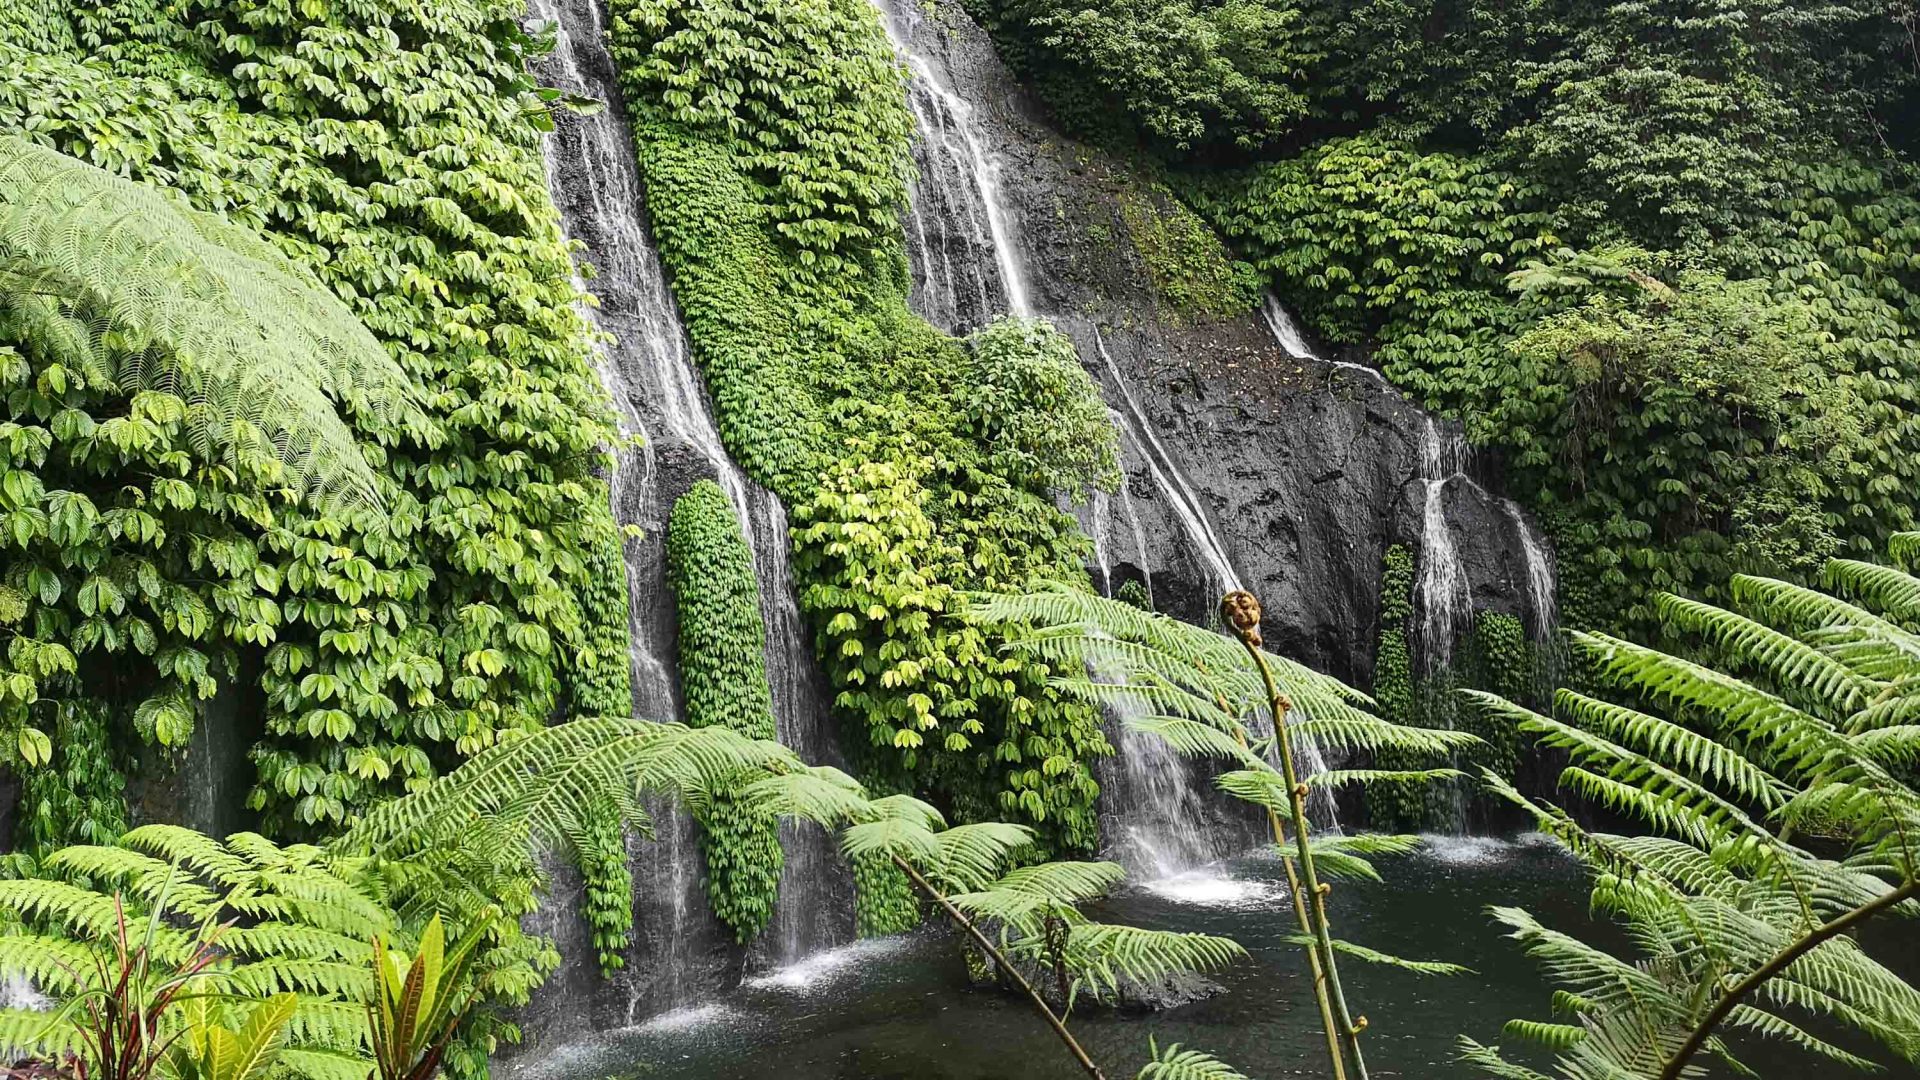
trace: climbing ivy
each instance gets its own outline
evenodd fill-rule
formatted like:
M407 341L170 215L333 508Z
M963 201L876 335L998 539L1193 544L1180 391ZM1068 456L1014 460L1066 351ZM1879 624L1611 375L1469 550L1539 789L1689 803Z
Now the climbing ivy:
M424 388L431 425L421 432L385 426L369 413L350 417L379 476L384 514L347 520L262 494L251 475L224 476L193 452L162 400L121 401L59 379L27 341L0 340L7 408L0 445L10 468L36 479L7 498L11 514L51 514L64 530L5 559L5 584L26 609L0 612L39 669L111 687L145 741L169 748L185 744L202 702L251 655L259 658L266 713L252 802L280 830L339 823L371 800L424 782L442 763L548 719L568 699L597 708L618 703L626 616L624 591L603 589L604 553L617 544L604 485L592 475L611 432L585 354L572 266L546 193L538 135L551 124L526 65L537 44L519 29L520 6L500 0L401 5L372 0L254 4L227 0L70 5L0 2L0 127L154 185L257 231L343 300Z
M632 941L633 880L625 840L625 819L616 804L604 799L582 817L583 827L571 842L582 878L584 890L583 918L587 921L600 970L606 977L625 967L625 951Z
M1533 702L1536 698L1534 675L1535 658L1522 621L1512 614L1485 609L1477 611L1465 648L1466 685L1488 691L1514 702ZM1462 727L1479 737L1483 744L1464 756L1473 766L1488 768L1512 782L1518 762L1519 736L1510 718L1494 715L1491 710L1467 708L1457 711Z
M856 933L861 937L887 936L911 929L920 922L921 914L918 895L904 873L881 855L864 855L852 859L856 893Z
M59 848L75 844L110 844L128 829L125 780L114 758L113 726L107 706L96 700L74 696L51 702L51 719L42 727L52 732L51 760L43 767L24 770L13 841L14 849L37 858Z
M1379 607L1379 627L1375 650L1372 693L1382 718L1398 724L1419 724L1418 692L1413 673L1409 639L1411 626L1415 561L1413 553L1404 545L1394 544L1383 555ZM1374 827L1385 830L1419 829L1430 825L1428 785L1380 784L1366 789L1367 808ZM1423 765L1384 749L1376 753L1376 766L1385 769L1418 768Z
M852 762L872 788L930 793L960 817L1014 818L1037 827L1045 849L1091 849L1097 836L1091 759L1109 751L1094 711L1056 696L1044 664L1008 656L999 646L1019 628L976 626L965 615L967 592L1050 579L1085 584L1086 542L1052 500L1055 487L1073 494L1116 475L1114 437L1091 384L1057 333L1026 323L994 325L966 344L941 334L908 310L905 256L898 215L905 201L911 127L898 67L874 9L859 0L614 0L609 33L632 121L654 232L732 456L791 507L795 581L846 726Z
M765 638L753 558L727 495L714 481L702 480L676 501L670 516L666 542L668 574L678 612L678 657L687 724L696 727L722 725L754 738L773 739L777 734L764 660ZM708 897L714 912L743 943L757 935L771 918L784 859L775 818L735 795L735 788L722 784L699 815Z

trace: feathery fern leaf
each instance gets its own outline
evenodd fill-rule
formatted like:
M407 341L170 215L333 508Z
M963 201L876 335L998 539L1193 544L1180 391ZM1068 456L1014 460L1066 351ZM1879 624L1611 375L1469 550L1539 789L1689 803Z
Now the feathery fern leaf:
M0 137L0 321L47 359L73 369L91 384L124 394L158 390L184 401L198 451L212 460L250 450L281 461L297 487L325 507L347 504L376 505L379 491L354 435L336 412L336 404L375 418L388 430L409 429L423 441L432 438L414 383L341 303L263 241L158 191L19 138Z

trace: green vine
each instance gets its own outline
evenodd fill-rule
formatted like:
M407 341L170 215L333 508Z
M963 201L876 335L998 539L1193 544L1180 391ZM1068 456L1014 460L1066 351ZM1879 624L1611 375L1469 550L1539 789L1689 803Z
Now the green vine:
M604 800L583 816L584 827L572 843L585 890L583 914L587 921L601 973L608 977L625 966L625 951L632 941L633 880L625 840L625 819L616 804Z
M776 738L776 727L764 664L765 636L752 557L727 494L716 483L703 479L677 500L670 515L666 540L667 566L679 616L678 655L688 725L695 727L722 725L754 738ZM712 794L700 817L707 892L713 910L743 944L758 934L771 918L784 859L775 819L736 795L733 787L723 784Z
M921 913L918 895L904 873L883 856L871 855L854 858L853 865L856 893L856 933L861 937L885 936L910 930L920 923Z
M75 844L109 845L128 829L125 780L114 759L113 725L109 710L99 701L85 698L70 698L51 703L52 759L45 767L23 769L16 822L15 849L37 858L62 847Z
M1379 607L1379 630L1375 649L1372 693L1382 718L1397 724L1421 725L1426 688L1415 682L1409 640L1416 558L1406 546L1390 545L1383 557ZM1366 802L1373 827L1388 831L1415 831L1432 826L1432 813L1427 785L1381 784L1366 788ZM1421 768L1426 762L1385 747L1375 754L1375 766L1384 769Z
M377 408L345 411L385 503L381 515L330 515L277 495L272 472L250 464L233 471L199 453L165 395L135 396L68 377L45 342L0 319L0 471L15 477L6 496L0 634L16 641L0 680L62 676L103 688L145 744L185 746L204 702L247 663L258 663L267 708L251 803L278 832L317 831L427 779L447 763L549 720L562 705L624 710L625 602L598 556L619 543L597 469L612 431L587 356L571 261L546 190L539 134L552 123L526 66L537 45L518 28L522 8L502 0L451 0L433 5L183 2L66 5L0 0L0 126L229 217L235 244L269 244L341 298L424 391L425 424L394 425Z
M1532 702L1535 696L1534 682L1535 654L1520 617L1490 610L1476 611L1472 629L1465 648L1468 686L1492 692L1511 702ZM1465 756L1473 765L1490 768L1508 781L1514 780L1521 738L1509 718L1493 714L1490 710L1468 708L1457 710L1463 727L1483 740L1485 745Z

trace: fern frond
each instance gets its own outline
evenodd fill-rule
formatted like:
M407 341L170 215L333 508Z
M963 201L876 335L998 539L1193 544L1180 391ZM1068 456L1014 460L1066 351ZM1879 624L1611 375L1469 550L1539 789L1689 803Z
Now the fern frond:
M1586 1029L1571 1025L1514 1019L1506 1022L1502 1030L1506 1035L1554 1050L1565 1050L1586 1037Z
M1181 1044L1173 1043L1162 1050L1156 1045L1151 1048L1152 1059L1136 1074L1136 1080L1250 1080L1245 1075L1218 1059L1201 1051L1182 1049Z
M1499 1080L1553 1080L1547 1075L1507 1061L1499 1055L1499 1046L1486 1046L1462 1034L1456 1041L1461 1052L1460 1060Z
M1328 943L1334 951L1369 963L1396 968L1413 973L1427 975L1472 974L1472 969L1448 962L1412 960L1385 953L1338 938L1331 938ZM1290 935L1288 941L1306 948L1313 948L1317 941L1310 935Z
M1155 930L1124 925L1087 922L1070 926L1064 953L1067 965L1096 996L1117 992L1122 979L1149 983L1175 973L1218 970L1246 956L1245 949L1231 939L1204 934Z
M1751 1031L1764 1036L1789 1042L1803 1050L1829 1061L1864 1072L1880 1072L1885 1070L1880 1064L1848 1052L1810 1034L1800 1027L1775 1014L1746 1005L1738 1005L1730 1012L1726 1021L1730 1026Z
M1351 784L1366 786L1392 784L1419 784L1456 779L1467 775L1460 770L1451 768L1435 768L1420 770L1361 769L1329 769L1305 777L1302 781L1312 787L1329 789Z
M983 890L950 895L949 901L970 915L1007 924L1023 934L1037 933L1038 918L1072 909L1075 905L1103 897L1119 884L1125 875L1123 869L1115 863L1049 862L1014 870Z
M1911 621L1920 617L1920 579L1899 569L1850 559L1834 559L1827 563L1823 576L1826 585L1842 596L1848 597L1891 619Z
M1772 628L1725 609L1670 594L1657 595L1654 608L1675 628L1700 634L1743 662L1765 672L1776 686L1799 697L1804 706L1815 709L1837 708L1843 715L1863 708L1879 688L1817 649Z
M249 448L276 456L306 494L326 508L340 503L378 506L378 488L354 435L335 410L336 403L427 438L431 434L414 382L341 303L262 241L238 239L242 230L186 207L159 191L16 137L0 138L0 305L29 339L125 394L154 389L185 400L199 450L209 456Z

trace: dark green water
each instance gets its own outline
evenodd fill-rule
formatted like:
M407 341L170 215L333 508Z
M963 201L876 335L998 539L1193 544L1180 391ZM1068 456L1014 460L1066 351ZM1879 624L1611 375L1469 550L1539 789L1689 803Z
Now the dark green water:
M593 1043L560 1048L529 1063L521 1080L598 1080L609 1077L817 1080L1071 1080L1082 1075L1040 1022L1013 999L970 989L951 939L928 933L907 938L862 943L753 982L709 1005L676 1013ZM1453 1061L1458 1033L1497 1043L1502 1022L1515 1016L1546 1017L1549 993L1533 966L1484 914L1488 904L1518 904L1562 927L1584 923L1586 886L1576 865L1546 843L1442 837L1424 854L1382 863L1386 883L1344 883L1335 887L1333 917L1339 934L1383 951L1468 965L1476 975L1433 979L1344 959L1340 967L1356 1012L1369 1016L1368 1061L1374 1078L1441 1078L1473 1075ZM1146 1058L1148 1037L1208 1049L1256 1079L1325 1075L1324 1043L1299 949L1284 940L1294 929L1292 913L1279 895L1279 863L1250 858L1215 876L1136 891L1113 901L1103 917L1161 928L1197 930L1234 937L1253 955L1219 977L1225 994L1153 1016L1081 1012L1071 1024L1114 1080L1132 1076Z

